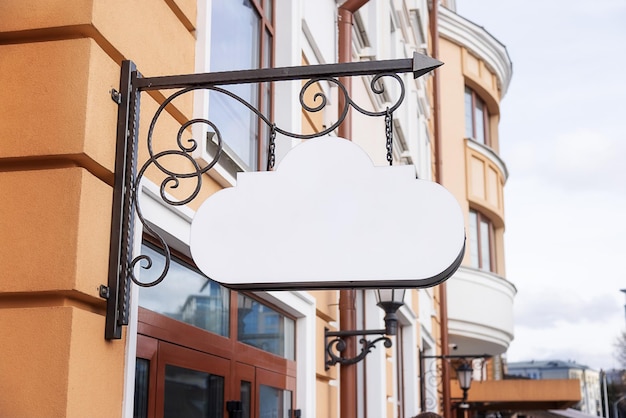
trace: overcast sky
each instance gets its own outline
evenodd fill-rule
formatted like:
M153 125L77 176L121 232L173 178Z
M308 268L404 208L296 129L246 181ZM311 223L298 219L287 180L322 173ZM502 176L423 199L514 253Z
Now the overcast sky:
M515 300L515 339L508 352L508 361L552 359L573 360L596 369L620 368L614 356L616 337L626 326L624 308L626 297L619 289L626 289L626 97L626 0L581 1L577 0L457 0L457 13L483 27L506 46L513 63L513 80L501 105L500 138L501 154L511 174L505 188L505 245L507 277L519 290Z

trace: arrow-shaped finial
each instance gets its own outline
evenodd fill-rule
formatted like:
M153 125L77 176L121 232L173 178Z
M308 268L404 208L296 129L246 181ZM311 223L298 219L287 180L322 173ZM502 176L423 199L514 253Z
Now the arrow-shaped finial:
M444 64L444 63L438 60L423 54L418 53L414 51L413 58L413 64L412 71L415 79L420 77Z

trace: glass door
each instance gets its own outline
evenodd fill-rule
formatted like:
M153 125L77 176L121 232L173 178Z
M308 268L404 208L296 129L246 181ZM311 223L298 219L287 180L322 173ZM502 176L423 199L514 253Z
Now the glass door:
M240 362L234 361L145 336L138 335L134 409L134 418L162 417L242 418L294 418L295 377Z
M258 395L258 401L256 407L256 416L260 418L293 418L293 412L295 385L295 378L276 373L264 369L256 368L256 392Z
M238 362L233 362L233 385L231 393L233 397L237 397L237 399L229 411L234 409L237 413L231 413L231 418L253 418L253 406L256 399L254 388L255 376L255 369L253 366Z
M159 340L156 398L156 417L173 418L183 417L194 418L224 418L226 409L226 396L230 364L229 360L174 345Z

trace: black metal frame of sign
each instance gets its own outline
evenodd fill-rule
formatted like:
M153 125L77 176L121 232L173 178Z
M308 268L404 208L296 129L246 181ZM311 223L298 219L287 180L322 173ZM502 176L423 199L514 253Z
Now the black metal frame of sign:
M415 78L422 76L443 64L439 61L417 53L410 59L405 59L277 68L154 77L143 77L132 61L122 61L120 89L111 91L111 97L119 105L117 132L117 140L108 283L100 286L100 294L107 302L105 339L120 339L122 327L129 323L129 300L131 283L146 287L157 285L166 277L171 259L170 249L164 238L145 222L138 199L140 182L148 169L156 169L164 176L160 186L160 196L166 204L177 206L186 205L198 196L202 183L202 176L217 164L222 154L222 137L217 126L207 118L192 119L180 125L174 149L155 152L153 146L153 135L156 124L165 109L176 98L194 91L207 90L228 96L242 104L271 129L267 153L267 168L271 169L275 163L274 140L277 133L293 138L306 139L323 136L335 130L344 120L350 108L368 116L385 118L387 159L391 163L392 114L404 100L405 90L403 80L398 74L412 72ZM267 83L288 80L307 80L300 92L300 104L306 112L318 112L326 107L328 101L324 93L315 93L313 106L304 103L305 92L315 83L325 81L336 86L345 99L337 121L320 132L309 134L293 133L280 128L251 104L223 87L236 84ZM359 107L349 96L348 91L338 78L371 75L370 90L375 94L384 94L383 78L394 80L400 85L400 96L382 112L372 112ZM152 260L146 255L132 256L135 216L142 223L142 227L161 243L165 259L164 268L157 278L149 282L142 282L135 277L134 268L138 263L145 269L152 268ZM177 90L165 98L152 117L147 136L148 159L144 162L137 162L138 128L141 91L165 90ZM183 140L183 134L194 124L201 124L214 129L218 146L213 159L205 166L201 166L191 154L199 146L196 139ZM183 180L195 182L191 192L183 199L175 200L166 192L177 187ZM187 160L193 170L181 173L167 167L165 161L173 156Z

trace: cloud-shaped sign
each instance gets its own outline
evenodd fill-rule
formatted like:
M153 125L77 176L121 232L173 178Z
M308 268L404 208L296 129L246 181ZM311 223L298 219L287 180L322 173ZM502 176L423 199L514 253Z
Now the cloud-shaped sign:
M259 289L402 288L429 287L444 281L456 271L463 257L465 242L463 216L457 201L446 189L434 182L416 179L414 166L375 167L367 154L355 143L336 137L323 137L304 142L290 151L275 171L239 173L236 186L216 192L202 204L193 219L191 231L191 253L196 264L207 276L229 287L239 289Z

